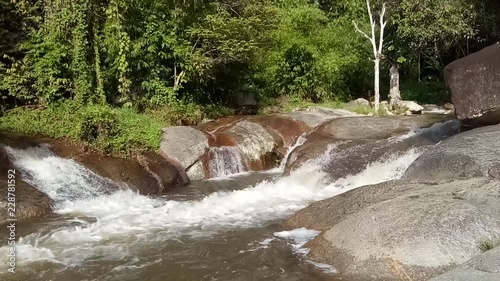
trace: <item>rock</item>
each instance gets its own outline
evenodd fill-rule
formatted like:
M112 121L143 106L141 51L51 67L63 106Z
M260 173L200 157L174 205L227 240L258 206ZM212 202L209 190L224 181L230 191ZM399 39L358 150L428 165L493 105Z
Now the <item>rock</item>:
M313 128L329 120L344 117L361 116L357 114L347 110L339 109L333 109L321 107L307 107L309 108L294 111L288 114L283 115L295 120L300 121L304 123L310 127Z
M372 117L375 115L371 112L367 114L365 115L371 117Z
M424 114L451 114L453 113L452 110L446 109L445 107L441 107L433 104L427 104L423 105L424 108L421 113Z
M412 114L413 113L409 110L408 110L403 114L406 116L411 116Z
M261 125L256 123L245 120L243 120L222 131L231 137L235 141L245 157L250 163L251 168L255 171L268 169L275 167L282 156L278 153L278 149L282 141L280 137L272 134Z
M190 180L194 181L206 179L207 177L204 166L202 161L198 161L200 162L197 162L189 168L186 172Z
M450 103L446 103L443 107L447 110L449 110L454 111L455 109L454 105Z
M170 127L162 128L162 139L160 147L162 154L179 162L184 169L187 170L198 161L200 160L207 151L209 146L208 137L205 133L195 128L183 126L174 126Z
M327 135L332 138L339 140L368 139L385 139L398 134L409 131L413 129L429 127L436 123L450 120L450 118L445 116L438 116L429 115L423 116L400 117L396 116L392 117L388 116L374 118L370 117L338 118L325 123L314 130L309 136L320 135Z
M183 170L179 170L176 166L159 156L152 157L151 155L147 156L143 155L139 156L139 161L132 159L128 159L88 154L76 155L67 158L71 158L81 163L87 168L100 176L111 180L115 183L124 183L130 188L137 191L141 194L145 195L162 193L173 187L186 185L190 182Z
M310 129L305 123L281 116L271 115L264 116L257 116L251 117L247 120L258 123L266 128L266 129L274 131L282 140L284 146L289 147L293 145L296 139Z
M39 191L35 188L21 179L19 173L16 178L15 186L16 210L16 217L18 221L22 221L38 217L44 216L52 212L51 201L47 195ZM3 224L7 223L8 213L8 207L9 209L7 198L8 189L7 172L0 177L0 192L3 196L0 197L0 224Z
M444 79L451 95L452 101L455 107L455 112L458 119L463 120L467 123L474 126L500 124L500 60L497 59L500 57L500 44L496 44L454 62L445 67L444 74Z
M496 175L496 166L500 161L500 125L479 128L459 134L443 142L422 154L408 169L402 178L414 180L436 180L451 179L463 177L483 176Z
M430 281L496 281L500 280L500 247L496 248L474 257L470 260L456 268L450 271L431 279Z
M351 107L362 106L368 107L370 106L370 102L367 100L363 98L359 98L357 99L352 101L348 103L347 102L347 107Z
M400 106L406 107L411 113L420 113L420 112L425 109L420 105L413 101L406 101L402 100L401 102L400 100Z
M412 129L409 126L406 131L400 131L400 135L397 135L390 138L374 139L369 139L376 137L376 133L362 137L359 135L353 135L351 140L340 140L327 135L312 135L307 137L308 140L301 146L295 149L291 154L285 168L285 175L297 169L309 160L317 158L327 153L327 157L322 157L324 159L322 164L324 171L328 173L333 180L361 172L365 169L368 164L376 162L381 159L405 152L413 148L417 148L429 145L433 145L455 134L459 131L460 125L457 121L451 121L441 124L437 124L427 130L423 130L413 136L406 134ZM391 131L387 130L386 133Z
M500 201L496 200L500 195L500 181L487 178L474 178L450 182L428 183L420 182L394 181L359 188L329 199L315 203L286 220L285 226L293 228L306 226L313 229L324 230L321 234L305 246L310 249L309 257L315 261L333 265L339 273L339 277L351 280L428 280L479 254L478 244L482 241L500 239Z

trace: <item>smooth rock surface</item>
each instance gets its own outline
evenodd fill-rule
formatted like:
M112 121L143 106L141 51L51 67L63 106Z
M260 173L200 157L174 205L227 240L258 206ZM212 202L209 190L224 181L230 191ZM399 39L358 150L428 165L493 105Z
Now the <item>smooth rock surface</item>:
M418 113L422 112L423 109L424 111L424 107L413 101L408 101L402 100L401 102L400 100L400 105L405 107L412 113Z
M357 114L347 110L339 109L333 109L321 107L308 107L308 108L297 110L283 116L285 116L300 121L306 124L310 127L313 128L324 123L329 120L337 118L344 117L361 116Z
M431 281L496 281L500 280L500 246L474 257L465 263L454 269L430 280Z
M347 104L348 107L363 106L368 107L370 106L370 102L367 100L363 98L358 98L358 99L351 101L348 103Z
M250 163L252 170L262 170L272 168L277 165L277 161L280 157L278 152L279 144L282 140L279 136L273 135L261 125L257 123L244 120L242 120L223 131L234 139L243 154Z
M461 133L443 142L422 154L408 169L403 177L404 179L417 180L436 180L478 176L489 176L498 177L497 169L500 162L500 125L479 128Z
M162 139L160 149L163 154L179 162L184 169L186 170L198 161L199 161L208 149L209 145L208 136L203 132L192 127L182 126L174 126L170 127L162 128Z
M444 68L444 79L451 95L457 118L464 120L474 126L500 124L500 59L500 44L495 44L469 56L453 62Z
M487 178L474 178L459 181L434 183L396 181L360 188L314 204L290 217L285 224L289 229L304 226L325 231L305 246L311 249L309 256L316 261L333 265L339 271L339 276L349 280L427 280L444 272L480 253L478 246L481 241L500 239L500 187L500 181Z
M307 140L303 145L295 149L291 154L285 167L285 173L288 174L310 160L318 158L330 148L331 161L325 165L325 169L333 178L342 177L362 171L368 163L372 163L386 155L399 153L414 148L437 143L457 133L460 127L458 122L451 121L435 125L427 130L421 130L417 135L407 135L413 127L419 125L427 127L432 123L422 122L411 122L407 121L397 122L398 119L429 120L422 117L399 117L381 119L365 117L344 118L354 122L338 122L343 120L335 119L317 128L317 130L306 136ZM364 125L366 129L359 129ZM338 135L341 139L334 137ZM404 122L408 124L402 126ZM350 137L353 139L344 139Z
M296 139L310 129L305 123L281 116L271 115L264 116L252 116L249 120L260 124L265 127L269 130L273 130L282 140L284 147L289 147L293 145Z

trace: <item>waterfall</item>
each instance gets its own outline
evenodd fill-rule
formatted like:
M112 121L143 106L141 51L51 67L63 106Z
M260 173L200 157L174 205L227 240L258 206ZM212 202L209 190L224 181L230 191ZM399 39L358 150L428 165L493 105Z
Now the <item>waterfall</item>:
M223 177L244 172L248 170L244 159L239 148L234 146L224 146L220 147L211 147L209 150L209 170L211 178L216 178Z
M291 156L293 151L298 147L302 145L307 141L306 134L307 133L304 133L296 139L295 143L290 147L288 148L287 152L282 161L280 164L279 169L282 173L285 169L286 165L289 160L290 156ZM292 162L296 160L294 159L290 160L292 161Z
M361 173L332 181L323 169L323 165L336 153L332 147L316 160L306 162L303 166L287 176L259 183L241 190L213 193L200 200L182 201L168 200L161 197L147 197L128 190L118 190L112 193L107 192L109 181L96 175L75 161L57 157L46 147L36 147L23 150L6 148L13 163L23 174L27 181L59 203L54 212L71 218L66 225L53 228L46 228L21 238L17 244L17 257L20 262L29 262L42 260L68 265L77 265L89 259L120 260L126 255L134 255L126 251L109 251L139 243L161 243L161 241L176 239L182 236L210 236L231 229L257 227L282 219L313 202L334 196L360 186L399 178L410 164L419 156L419 151L412 149L403 154L398 154L370 164ZM234 172L243 170L242 162L234 150L222 148L214 149L220 157L229 157L234 160L232 167L220 166L215 165L215 171ZM7 258L8 246L2 246L0 250L0 262Z
M110 190L116 189L119 187L108 179L102 178L75 161L58 157L51 151L48 145L43 145L36 147L32 147L25 149L18 149L10 147L4 147L7 153L14 166L22 173L24 180L49 196L55 203L55 208L63 208L64 204L79 200L84 200L94 198L109 193Z

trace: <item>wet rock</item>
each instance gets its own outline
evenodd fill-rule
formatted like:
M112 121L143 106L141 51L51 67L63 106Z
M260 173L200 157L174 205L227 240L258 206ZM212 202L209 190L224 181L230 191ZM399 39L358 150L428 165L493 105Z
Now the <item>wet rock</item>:
M173 187L185 185L189 183L189 181L183 170L179 171L177 167L159 156L152 157L151 155L147 156L142 155L138 156L139 160L119 158L97 155L83 154L85 155L73 155L71 158L82 164L87 168L102 177L110 179L115 183L123 183L133 190L145 195L162 193Z
M284 147L289 147L293 145L296 139L310 129L305 123L281 116L269 115L266 116L257 116L249 118L249 120L260 124L265 127L269 130L273 130L282 139Z
M51 201L47 195L39 191L35 188L21 179L19 174L17 175L15 184L16 212L16 217L18 221L21 221L38 217L44 216L52 212ZM7 199L8 187L8 181L6 177L7 172L0 177L0 192L3 196L0 197L0 224L3 224L7 223L8 213L8 208L9 208Z
M451 118L445 116L435 115L428 115L424 116L418 116L404 117L396 116L374 117L366 117L340 118L329 121L315 129L310 135L312 138L316 135L326 135L332 138L339 140L368 139L384 139L402 133L410 131L412 129L429 127L433 124L450 120Z
M451 95L457 118L464 120L468 123L474 126L500 124L500 60L497 59L500 55L500 44L496 44L456 61L445 67L444 74L444 79Z
M203 155L207 152L209 145L209 140L207 135L203 132L192 127L180 126L174 126L170 127L162 128L162 140L160 146L161 153L179 162L184 169L187 170L194 164L201 159Z
M288 228L305 227L322 230L321 234L305 246L311 249L309 256L316 261L333 265L339 271L339 276L348 280L427 280L444 272L480 253L478 243L487 239L495 240L500 238L500 203L497 199L500 194L500 181L487 178L473 178L451 182L426 183L422 182L394 181L371 186L361 187L338 196L313 204L289 218L285 224Z
M243 120L222 131L233 139L234 139L242 153L250 163L252 170L262 170L272 168L278 164L278 160L283 156L278 152L279 146L283 147L281 138L277 135L272 133L265 129L262 125L245 120Z
M198 180L202 180L206 178L207 178L205 170L203 161L198 161L187 170L186 172L190 180L194 181Z
M463 177L484 176L493 176L497 175L497 165L500 161L500 125L479 128L461 133L443 142L422 154L408 169L402 178L414 180L434 180L451 179Z
M450 271L431 279L430 281L495 281L500 280L500 247L496 248L474 257L470 260L456 268Z
M390 122L379 122L390 120L386 118L381 119L364 117L362 118L351 118L354 122L342 123L342 126L349 124L357 124L350 127L351 133L347 126L343 130L340 124L341 119L337 119L318 127L316 131L307 136L307 141L292 152L285 167L285 175L297 169L307 161L318 158L328 150L330 155L328 163L324 163L324 170L331 175L333 179L357 173L365 169L367 164L372 163L386 156L404 152L410 149L435 144L459 132L460 123L453 121L437 124L425 131L421 131L413 136L404 136L413 129L413 124L423 125L428 128L429 123L411 123L407 121L407 127L397 122L390 126ZM372 127L367 126L371 119L375 121ZM408 119L408 117L395 117L395 119ZM363 119L367 122L363 128ZM339 128L333 125L339 122ZM420 116L414 120L417 120L424 116ZM379 130L374 129L381 125ZM357 123L355 119L360 119ZM371 132L368 128L372 128Z
M357 114L347 110L339 109L333 109L321 107L309 107L304 109L300 109L284 115L285 116L304 123L313 128L329 120L337 118L344 117L361 116Z

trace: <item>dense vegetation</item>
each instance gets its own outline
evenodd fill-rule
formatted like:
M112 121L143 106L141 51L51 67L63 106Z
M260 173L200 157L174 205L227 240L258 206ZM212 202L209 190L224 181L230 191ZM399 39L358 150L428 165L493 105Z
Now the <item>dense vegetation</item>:
M155 149L158 144L158 128L167 124L193 124L203 119L233 113L242 98L255 97L263 105L276 103L276 98L285 96L296 102L339 102L358 97L371 98L373 64L370 60L370 46L354 29L352 21L356 21L362 29L369 30L365 0L125 0L0 0L0 115L0 128L82 140L110 152L129 152L134 149ZM441 102L447 100L440 82L442 69L448 62L464 56L498 40L500 36L500 3L495 0L388 0L388 23L383 62L383 96L388 94L388 68L396 64L403 79L402 95L423 102ZM380 8L381 2L373 0L372 6Z

